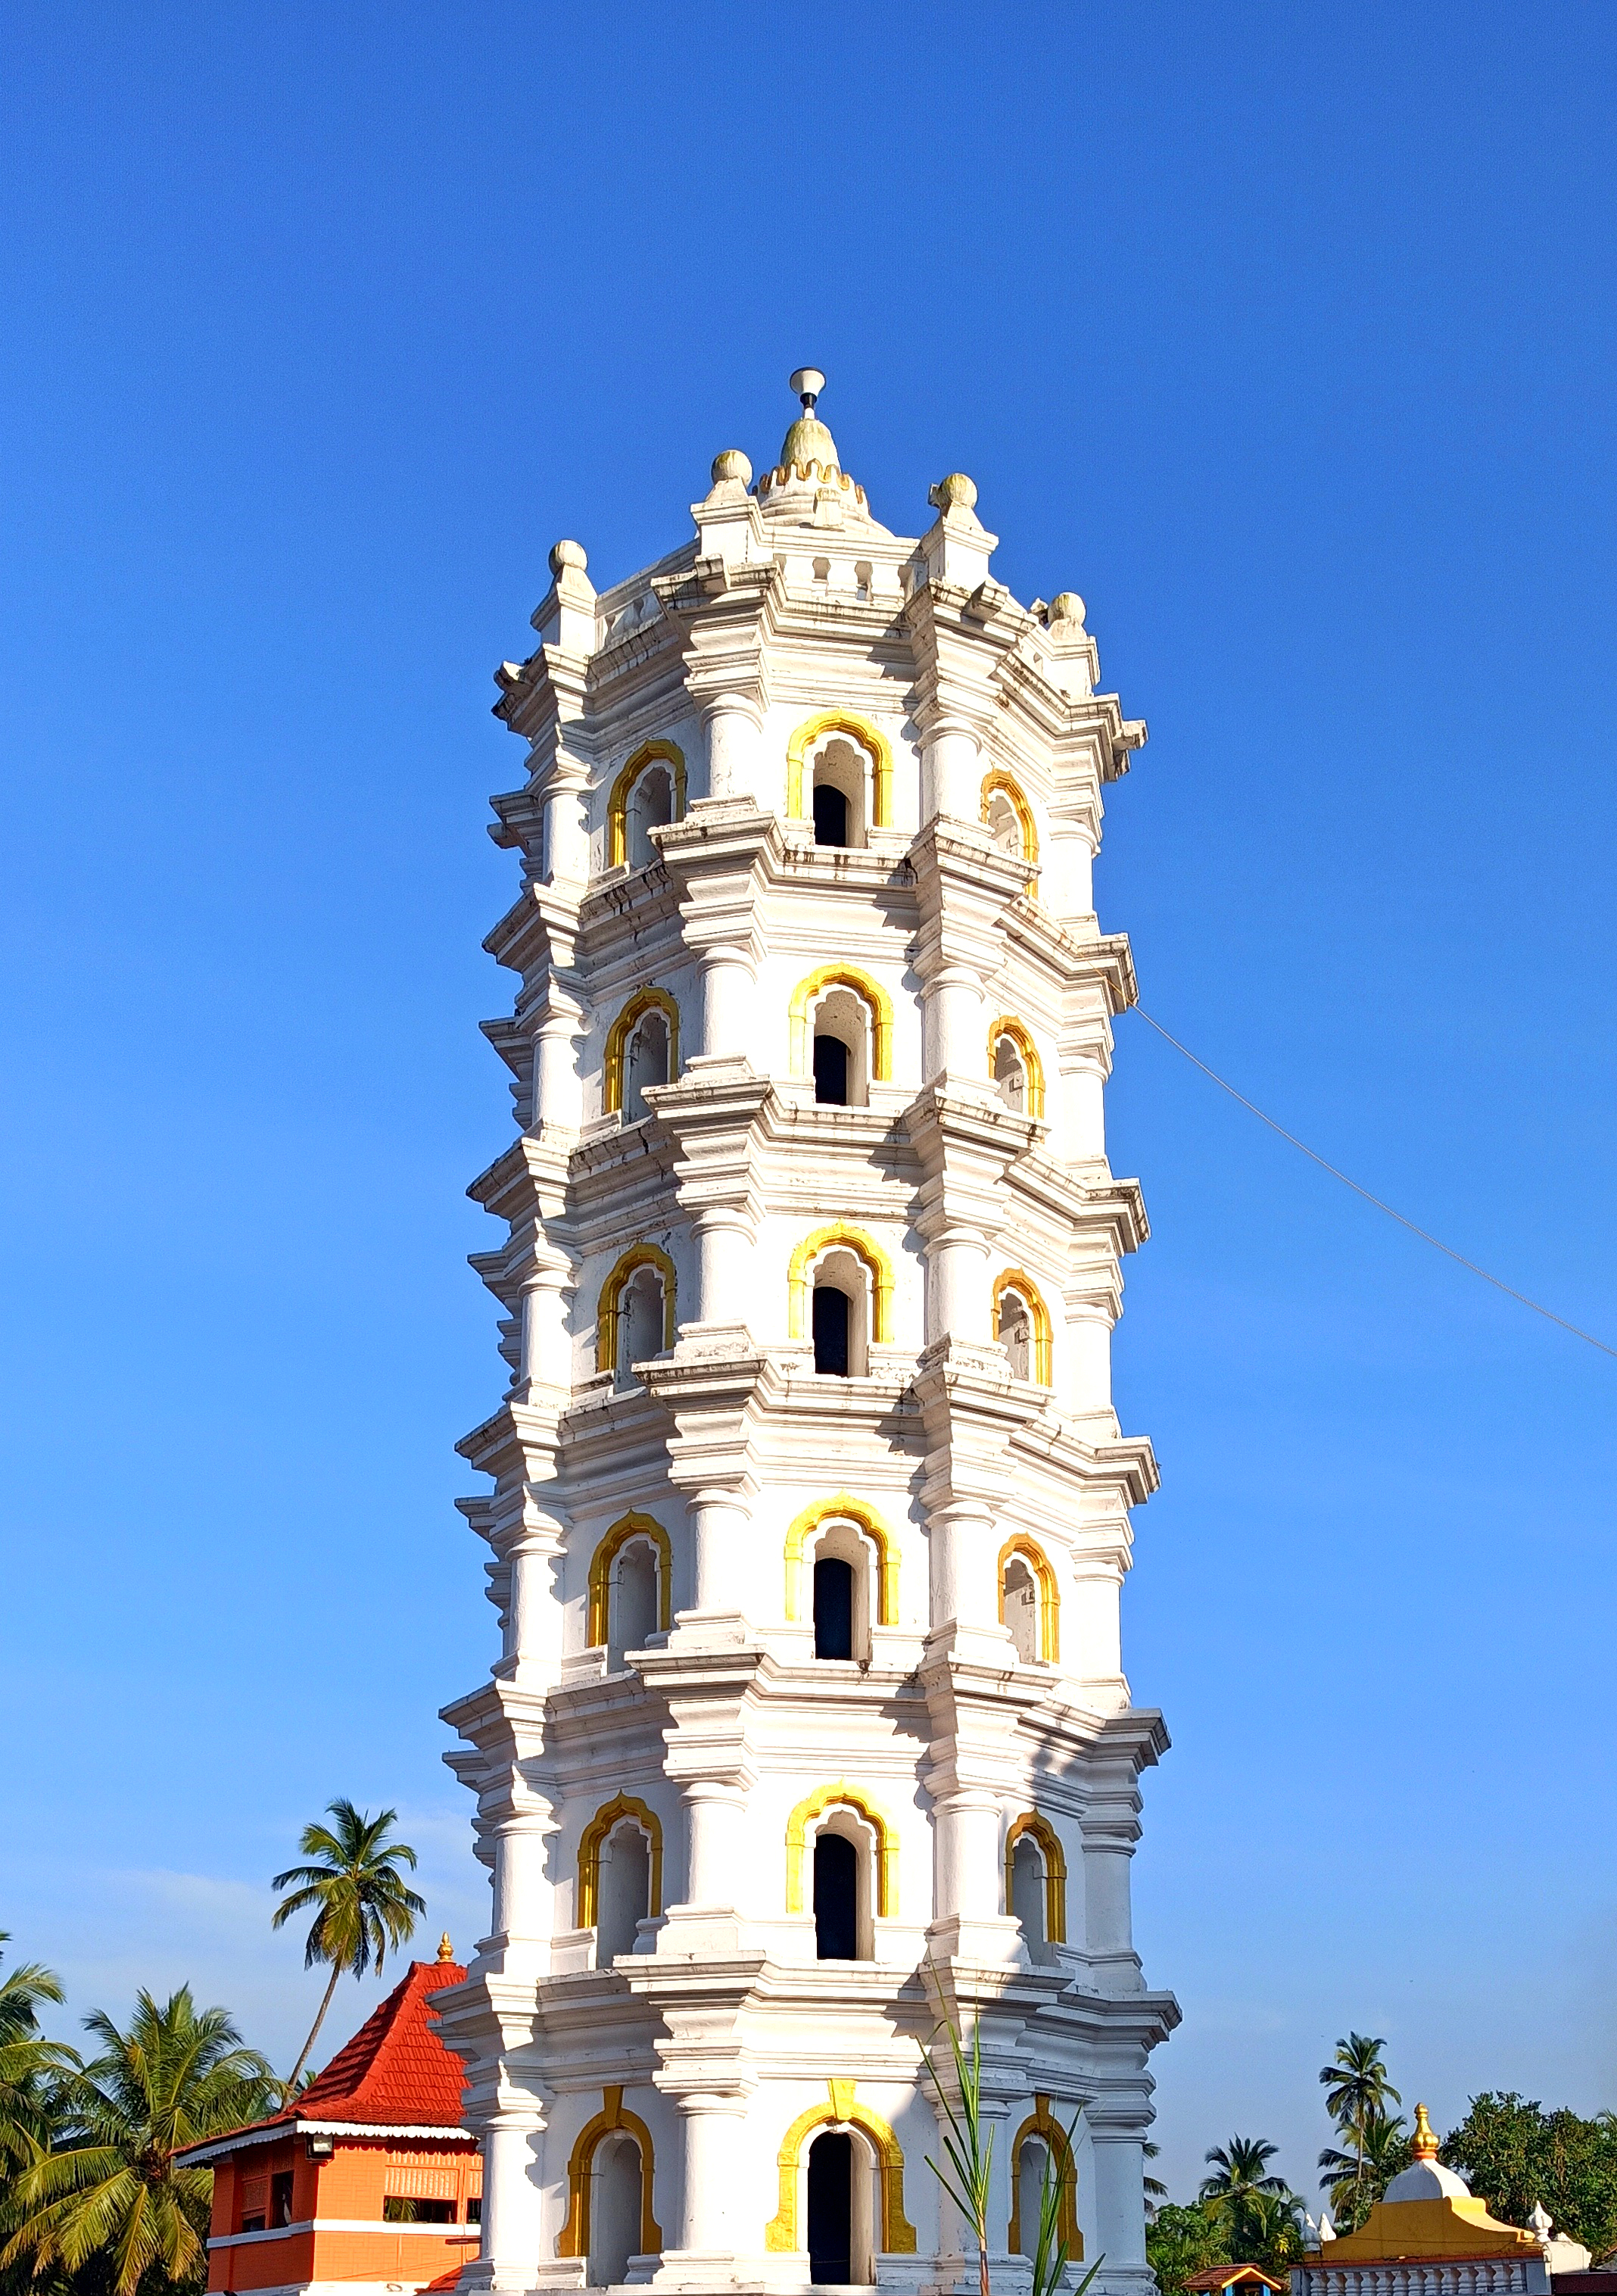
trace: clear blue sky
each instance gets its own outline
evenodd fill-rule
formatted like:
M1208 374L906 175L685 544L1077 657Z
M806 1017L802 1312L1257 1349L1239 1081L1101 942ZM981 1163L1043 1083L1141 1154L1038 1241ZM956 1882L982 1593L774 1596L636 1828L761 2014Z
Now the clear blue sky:
M266 1879L330 1794L396 1802L424 1852L431 1927L474 1936L485 1902L435 1710L482 1677L494 1637L452 1444L498 1393L493 1306L462 1260L494 1238L461 1190L508 1136L504 1074L475 1028L510 991L478 946L512 882L482 823L521 756L488 715L494 661L524 651L551 541L576 534L604 583L678 543L717 448L773 454L797 362L829 371L823 412L886 521L917 531L930 480L968 470L1018 594L1082 589L1111 685L1153 739L1108 806L1102 921L1132 934L1146 1006L1324 1152L1508 1279L1617 1340L1613 1234L1613 246L1617 19L1608 9L89 7L13 7L3 50L0 599L4 1132L1 1925L65 1973L75 2013L188 1976L284 2061L317 1991L267 1925ZM1230 2130L1271 2136L1307 2190L1324 2132L1313 2070L1350 2024L1387 2036L1394 2079L1447 2122L1481 2087L1617 2105L1612 1496L1617 1369L1379 1221L1126 1021L1110 1103L1115 1164L1141 1176L1155 1224L1115 1347L1121 1411L1163 1461L1124 1602L1129 1671L1176 1739L1149 1789L1136 1895L1149 1976L1179 1990L1186 2022L1157 2061L1165 2168L1178 2194Z

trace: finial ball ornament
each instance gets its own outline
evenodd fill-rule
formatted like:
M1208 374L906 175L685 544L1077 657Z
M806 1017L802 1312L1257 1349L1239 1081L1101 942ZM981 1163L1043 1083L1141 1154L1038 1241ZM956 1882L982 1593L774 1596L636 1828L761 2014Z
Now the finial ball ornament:
M956 472L946 475L930 491L930 498L934 505L943 512L954 507L973 510L977 501L977 489L974 481L965 473Z
M730 449L721 452L715 459L711 467L711 481L715 486L729 480L738 480L744 486L749 483L753 475L752 464L747 455L739 450Z
M803 402L805 407L812 408L825 386L826 377L822 373L811 367L805 367L794 372L789 379L788 387Z
M549 554L549 566L553 576L559 578L565 570L575 570L582 573L587 569L587 555L582 545L569 539L561 539L554 545Z
M1048 618L1049 623L1068 622L1082 627L1085 622L1086 609L1085 603L1077 593L1065 592L1057 595L1049 605Z
M1411 2152L1416 2161L1435 2161L1438 2152L1438 2140L1431 2126L1425 2105L1420 2102L1416 2108L1416 2125L1411 2140Z

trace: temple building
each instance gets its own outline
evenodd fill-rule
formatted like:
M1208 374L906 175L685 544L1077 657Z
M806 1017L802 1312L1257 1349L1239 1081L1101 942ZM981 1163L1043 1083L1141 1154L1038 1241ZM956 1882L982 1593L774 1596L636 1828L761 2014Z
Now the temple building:
M446 2279L450 2284L479 2248L483 2164L476 2139L462 2121L461 2062L445 2049L429 2013L434 1998L465 1978L445 1936L436 1961L412 1963L404 1979L288 2110L176 2155L180 2165L214 2171L208 2289L276 2296L314 2289L326 2296L348 2288L419 2289Z
M1098 2296L1147 2296L1141 2148L1153 2118L1148 2058L1179 2013L1144 1978L1130 1924L1140 1775L1168 1743L1159 1715L1132 1704L1118 1636L1134 1509L1157 1480L1149 1441L1119 1427L1109 1377L1123 1259L1148 1234L1139 1185L1108 1166L1103 1111L1115 1020L1135 995L1128 942L1098 924L1091 885L1104 804L1146 734L1100 686L1098 646L1073 592L1024 606L996 578L971 480L943 478L919 539L882 525L819 412L820 375L793 377L801 406L771 468L722 452L682 543L600 592L578 543L556 544L532 654L502 665L496 713L524 745L523 778L494 808L521 885L486 946L517 980L512 1011L486 1027L512 1079L516 1136L470 1192L503 1227L475 1265L501 1305L506 1391L461 1448L490 1488L462 1505L482 1540L502 1641L490 1679L447 1710L494 1892L489 1931L439 2021L468 2069L467 2115L484 2148L484 2251L461 2284L510 2292L626 2284L676 2292L977 2286L976 2243L938 2188L939 2117L920 2057L945 2017L982 2032L984 2106L994 2136L990 2235L996 2291L1026 2287L1047 2169L1075 2259L1100 2259Z
M1530 2230L1498 2221L1458 2174L1439 2163L1438 2142L1423 2103L1417 2106L1410 2166L1393 2178L1357 2233L1328 2238L1291 2274L1292 2296L1545 2296L1564 2282L1593 2296L1589 2251L1578 2243L1554 2237L1552 2221L1539 2206Z

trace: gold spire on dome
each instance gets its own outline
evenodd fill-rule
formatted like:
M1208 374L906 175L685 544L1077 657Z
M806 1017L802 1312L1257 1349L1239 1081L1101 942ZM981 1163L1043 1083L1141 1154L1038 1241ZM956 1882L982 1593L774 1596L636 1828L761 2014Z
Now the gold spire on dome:
M1417 2103L1416 2109L1416 2124L1411 2141L1411 2154L1414 2161L1432 2161L1437 2158L1439 2143L1430 2123L1425 2104Z
M437 1956L437 1959L439 1964L452 1964L454 1957L450 1934L446 1930L441 1936Z

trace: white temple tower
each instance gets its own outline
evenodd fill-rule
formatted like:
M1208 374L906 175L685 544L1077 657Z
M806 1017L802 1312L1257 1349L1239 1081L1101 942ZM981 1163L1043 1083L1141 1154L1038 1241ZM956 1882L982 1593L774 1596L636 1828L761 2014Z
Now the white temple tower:
M531 659L502 666L497 714L528 744L527 781L496 803L496 840L522 857L521 895L486 945L519 980L513 1014L486 1031L513 1073L518 1137L472 1189L510 1236L475 1264L504 1308L505 1398L461 1448L494 1487L464 1509L487 1546L503 1648L489 1683L448 1710L494 1890L491 1932L442 2013L486 2148L483 2284L500 2291L627 2282L677 2290L976 2287L976 2256L923 2159L939 2142L918 2045L978 2014L995 2143L995 2290L1027 2285L1030 2197L1049 2148L1102 2292L1145 2291L1141 2147L1151 2116L1147 2054L1178 2019L1171 1996L1145 1989L1129 1915L1140 1772L1167 1743L1159 1716L1131 1706L1117 1623L1132 1508L1156 1480L1148 1442L1119 1433L1108 1375L1123 1255L1147 1233L1138 1185L1110 1173L1102 1125L1113 1019L1134 993L1128 944L1098 930L1090 884L1107 783L1145 737L1106 693L1079 598L1023 608L994 580L971 481L945 477L919 542L879 525L813 408L821 377L794 376L804 409L755 489L744 455L722 453L682 547L599 594L576 543L557 544Z

